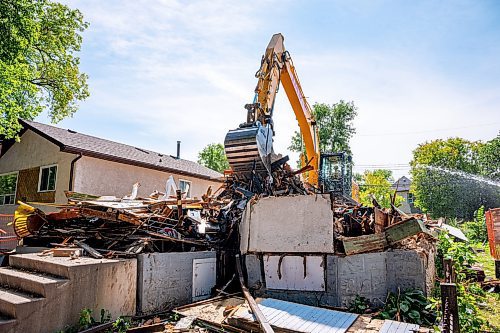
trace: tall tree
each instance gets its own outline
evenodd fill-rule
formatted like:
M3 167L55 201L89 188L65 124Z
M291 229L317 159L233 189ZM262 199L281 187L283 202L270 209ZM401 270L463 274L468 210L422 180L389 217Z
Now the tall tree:
M230 167L227 158L225 154L224 147L221 143L213 143L206 146L198 155L198 163L218 172L222 172Z
M370 206L372 205L372 197L374 197L381 206L387 208L391 208L391 196L394 195L394 191L391 187L393 182L392 171L383 169L379 169L371 171L365 171L359 184L360 192L360 200L362 204ZM405 200L401 195L397 195L393 204L397 207Z
M486 143L478 141L470 141L460 138L451 138L446 140L436 140L419 145L413 152L413 159L411 163L412 185L412 191L415 195L415 204L425 212L429 213L434 217L454 217L472 219L475 210L483 205L487 208L500 206L500 189L493 180L480 178L485 176L491 179L498 172L499 164L498 151L495 151L496 139Z
M313 106L313 111L319 131L320 151L339 152L343 151L351 154L350 143L350 139L355 132L355 129L352 122L357 114L357 108L352 101L348 103L342 100L337 103L332 105L321 103L315 103ZM302 138L300 132L296 131L293 136L289 149L292 151L303 152L303 147Z
M0 136L7 138L15 138L21 127L17 118L32 120L46 108L52 121L56 122L74 113L77 108L76 101L85 99L88 95L87 76L79 71L80 60L76 55L80 48L82 41L81 33L88 27L88 23L84 21L81 13L76 9L71 9L65 5L47 0L0 0Z

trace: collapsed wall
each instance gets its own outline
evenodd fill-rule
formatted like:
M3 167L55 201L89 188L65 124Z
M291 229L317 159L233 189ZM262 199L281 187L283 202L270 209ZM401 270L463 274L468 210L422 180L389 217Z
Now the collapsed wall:
M434 258L435 250L431 249L425 252L414 249L397 249L391 248L384 251L352 255L336 254L334 248L334 226L331 201L328 196L320 195L273 197L263 198L247 206L242 219L240 229L241 240L240 249L245 256L245 260L249 287L255 289L258 294L313 305L348 306L357 295L367 297L375 306L383 303L389 291L397 292L397 290L418 289L428 293L434 282Z

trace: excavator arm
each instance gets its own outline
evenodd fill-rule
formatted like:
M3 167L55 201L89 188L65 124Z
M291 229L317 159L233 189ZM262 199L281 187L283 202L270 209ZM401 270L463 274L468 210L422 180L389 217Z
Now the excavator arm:
M307 157L312 168L309 174L308 181L313 186L318 186L318 173L320 156L318 136L312 111L304 95L294 66L289 54L284 48L284 37L280 34L274 34L262 58L261 65L256 74L258 80L253 103L245 106L247 110L247 121L237 129L229 132L226 136L225 143L226 154L233 171L240 176L247 177L253 172L270 172L270 167L272 155L272 137L274 133L272 117L276 95L281 83L285 91L299 124L305 147Z

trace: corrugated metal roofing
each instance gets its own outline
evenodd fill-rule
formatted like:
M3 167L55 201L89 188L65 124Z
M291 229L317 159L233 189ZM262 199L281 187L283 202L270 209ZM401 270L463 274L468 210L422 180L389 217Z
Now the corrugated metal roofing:
M274 299L269 298L257 300L258 305L269 323L272 326L296 332L300 332L323 333L327 332L332 333L344 333L356 320L358 316L357 314L348 313L327 309ZM254 316L248 311L243 312L237 312L234 316L251 321L255 321Z

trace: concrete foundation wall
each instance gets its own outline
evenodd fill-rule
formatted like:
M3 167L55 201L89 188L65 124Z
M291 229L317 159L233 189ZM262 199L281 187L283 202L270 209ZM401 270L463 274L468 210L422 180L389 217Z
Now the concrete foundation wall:
M161 192L165 192L165 183L172 174L174 178L177 186L179 186L179 180L183 180L191 182L191 197L201 198L201 195L205 194L210 185L213 191L217 190L221 183L216 181L213 181L156 170L115 162L84 156L75 163L74 190L78 192L87 193L98 195L112 195L120 197L130 194L132 190L132 185L138 181L141 185L138 191L138 195L142 197L146 197L156 190Z
M12 288L21 289L28 292L41 289L43 295L23 304L11 305L3 301L3 309L15 309L6 314L10 316L15 315L15 324L8 332L54 332L78 323L81 311L85 308L91 309L94 317L98 319L101 309L109 311L113 319L123 315L134 315L136 308L136 297L137 263L136 259L119 260L109 259L95 259L83 257L73 260L67 257L41 257L35 254L10 255L9 264L14 271L19 270L19 278L8 281ZM34 271L49 275L41 275L38 282L36 274L27 279L22 276ZM54 279L54 275L58 277L55 282L45 282Z
M200 252L160 253L139 254L138 259L137 306L138 313L149 313L177 306L188 304L193 302L193 284L194 280L193 271L193 262L197 259L216 258L216 252L210 251L204 251ZM215 269L213 275L207 276L207 282L211 283L211 278L213 278L213 286L215 286Z
M402 291L415 288L429 293L434 281L434 256L427 257L418 252L409 250L395 250L385 252L361 254L343 257L331 255L326 256L325 278L326 282L326 291L280 290L274 290L265 288L267 284L261 270L261 261L266 257L253 254L246 254L246 264L249 286L258 288L262 286L260 292L271 297L312 305L347 306L354 300L357 295L366 297L375 305L382 305L389 291L396 292L399 287Z
M318 195L311 195L309 196L296 196L270 197L259 199L255 204L247 206L240 226L241 240L241 253L254 252L270 252L299 253L333 253L333 215L329 198Z

